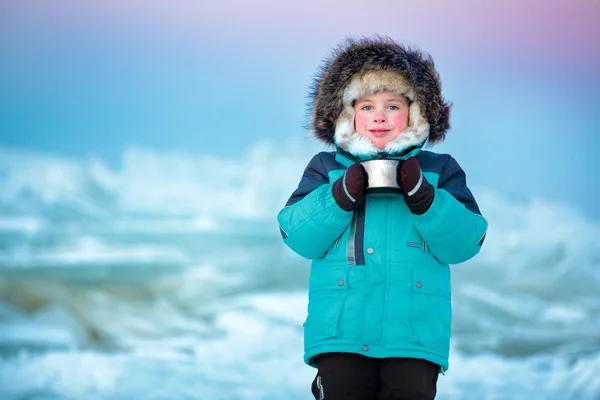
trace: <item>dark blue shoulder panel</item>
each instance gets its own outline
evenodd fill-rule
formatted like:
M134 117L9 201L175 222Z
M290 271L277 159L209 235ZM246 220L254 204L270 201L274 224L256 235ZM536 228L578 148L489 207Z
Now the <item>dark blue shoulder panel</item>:
M448 161L449 155L445 154L440 154L428 151L421 150L416 157L420 165L423 172L432 172L441 175L441 173Z
M467 186L465 173L454 158L446 154L439 154L427 151L421 151L417 157L423 172L433 172L439 175L438 187L447 191L455 198L463 204L466 208L475 213L481 215L480 210L471 192Z
M298 187L292 194L286 204L286 207L291 205L299 201L321 185L329 183L329 179L328 175L329 171L336 169L345 169L344 166L335 160L335 152L321 152L314 156L307 166L304 172Z

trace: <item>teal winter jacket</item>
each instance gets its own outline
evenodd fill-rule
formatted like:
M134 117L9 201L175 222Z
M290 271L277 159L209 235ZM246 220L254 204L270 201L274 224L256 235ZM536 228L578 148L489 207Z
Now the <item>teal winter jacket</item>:
M440 365L441 372L447 371L452 319L450 265L467 261L479 252L488 226L467 186L464 172L451 156L416 149L401 158L416 155L424 175L435 188L435 199L428 211L421 215L412 215L400 194L367 194L362 205L353 212L343 211L332 196L332 185L348 167L359 160L342 151L318 153L309 163L298 187L277 217L284 243L296 253L312 261L310 272L308 313L304 326L304 361L316 367L319 354L329 352L350 352L377 358L396 357L421 358Z

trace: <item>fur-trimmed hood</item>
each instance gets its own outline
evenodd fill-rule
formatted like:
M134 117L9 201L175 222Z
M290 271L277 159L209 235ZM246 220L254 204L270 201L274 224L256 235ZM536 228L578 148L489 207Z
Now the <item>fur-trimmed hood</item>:
M412 146L421 146L426 142L433 144L443 141L450 126L450 104L444 100L441 90L441 81L434 65L433 59L416 48L406 47L386 37L347 39L325 61L314 80L311 90L309 107L312 131L316 138L330 145L334 145L356 156L372 155L382 151L391 154L399 153ZM410 101L409 122L408 128L382 150L377 149L367 138L359 136L354 130L354 102L360 98L383 90L388 90L407 97Z

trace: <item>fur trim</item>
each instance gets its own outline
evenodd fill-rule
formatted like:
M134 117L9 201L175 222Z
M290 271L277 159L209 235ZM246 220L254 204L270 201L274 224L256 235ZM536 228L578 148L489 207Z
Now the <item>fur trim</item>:
M391 71L366 71L356 75L345 89L343 93L343 101L344 105L352 105L357 100L365 96L374 94L383 91L392 91L399 95L404 95L412 102L415 97L413 89L403 76Z
M404 47L389 38L376 37L371 39L347 39L324 64L314 80L309 105L313 135L327 144L336 145L355 155L366 155L375 154L380 151L366 138L354 133L354 102L364 96L387 90L406 96L411 101L408 128L392 142L388 143L383 151L397 153L413 145L420 145L427 141L432 144L443 141L450 126L449 117L451 106L443 99L441 91L441 82L431 57L418 50Z

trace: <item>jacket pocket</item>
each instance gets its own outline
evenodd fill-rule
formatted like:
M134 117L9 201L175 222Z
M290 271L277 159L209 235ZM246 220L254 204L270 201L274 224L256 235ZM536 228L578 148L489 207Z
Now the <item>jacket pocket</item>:
M347 286L348 268L324 264L317 264L311 271L309 281L309 293L308 314L304 326L305 340L305 344L309 345L314 342L340 335L339 328L339 322L341 313L347 294Z
M450 269L441 265L437 267L417 267L413 269L413 304L411 316L411 323L415 336L415 340L437 352L446 352L448 347L451 334L452 313L450 281Z

